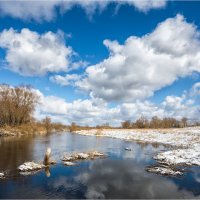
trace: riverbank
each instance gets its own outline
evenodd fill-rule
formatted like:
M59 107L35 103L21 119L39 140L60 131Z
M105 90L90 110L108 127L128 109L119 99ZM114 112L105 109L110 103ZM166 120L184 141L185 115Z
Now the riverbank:
M190 146L194 144L200 143L200 127L188 127L186 128L162 129L99 129L83 130L75 131L75 133L83 135L99 136L104 137L109 137L121 139L130 140L146 143L157 143L174 146L179 147L186 147Z
M34 124L25 124L27 125L15 126L8 126L0 127L0 137L20 136L25 135L31 135L36 134L43 135L47 134L47 130L46 130L45 126ZM67 128L63 126L64 127L52 127L50 131L51 133L54 132L61 132L66 131L69 129Z
M200 166L200 127L186 127L188 128L168 129L101 129L84 130L76 131L74 132L78 134L94 136L109 137L138 142L147 143L157 143L167 145L169 145L176 148L171 151L161 152L153 157L160 163L167 165L196 165Z

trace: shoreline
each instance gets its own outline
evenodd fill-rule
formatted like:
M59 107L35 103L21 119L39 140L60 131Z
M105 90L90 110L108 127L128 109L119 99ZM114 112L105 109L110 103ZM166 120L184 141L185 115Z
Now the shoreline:
M144 143L154 143L173 146L176 147L181 147L186 148L194 144L200 143L200 127L188 127L184 128L180 128L152 129L100 129L80 130L74 131L74 133L82 135L92 136L103 137L108 137L127 140L132 141Z
M161 152L152 157L160 164L164 164L167 168L172 168L172 166L194 166L192 165L200 166L200 127L188 127L186 128L160 129L98 129L84 130L74 131L74 133L82 135L114 138L131 141L142 143L147 143L151 144L156 143L158 144L169 145L175 149L169 151Z
M45 135L51 133L60 132L64 132L69 130L67 129L53 129L48 133L44 127L36 127L28 126L24 128L22 125L22 127L18 126L14 127L6 126L8 127L1 127L0 130L0 138L11 137L25 136L30 135Z

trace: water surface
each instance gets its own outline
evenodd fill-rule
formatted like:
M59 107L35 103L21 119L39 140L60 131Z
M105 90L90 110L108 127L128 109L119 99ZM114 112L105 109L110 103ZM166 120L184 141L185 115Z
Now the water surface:
M144 145L117 139L88 136L84 136L69 133L55 134L45 136L30 136L18 138L0 138L0 171L8 170L11 175L10 179L0 180L0 198L91 198L153 198L198 198L200 194L200 167L192 167L183 177L166 177L146 172L145 168L150 165L155 164L155 162L152 158L156 153L168 149L161 145ZM49 172L42 170L35 174L27 176L20 175L16 170L18 166L26 161L42 161L44 153L47 147L52 147L52 157L58 161L57 165L50 167ZM60 158L64 152L77 152L90 151L95 150L106 153L108 157L104 159L99 159L80 162L75 166L68 167L61 164ZM126 146L132 149L132 151L125 151ZM46 175L50 173L50 177Z

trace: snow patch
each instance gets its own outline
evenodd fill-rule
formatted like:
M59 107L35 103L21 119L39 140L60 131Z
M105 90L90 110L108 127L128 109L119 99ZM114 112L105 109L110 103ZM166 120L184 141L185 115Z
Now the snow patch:
M200 127L189 127L185 128L163 129L105 129L101 130L101 134L100 136L116 138L121 139L146 143L156 143L173 146L177 148L174 150L159 153L155 156L153 158L157 160L161 164L168 165L164 167L162 166L153 167L147 169L147 171L157 173L164 175L179 175L183 172L176 171L172 166L181 165L188 165L186 166L196 165L200 166ZM98 131L97 129L93 129L89 130L85 130L75 131L79 134L84 135L96 136Z
M74 166L76 164L72 162L68 162L66 161L62 163L67 166Z
M180 149L169 151L164 152L160 153L154 157L158 162L167 164L168 165L186 165L190 166L192 165L196 165L200 166L200 145L196 144L187 149Z
M164 166L152 166L154 167L149 167L146 169L148 172L155 173L162 175L167 175L174 176L183 175L183 172L180 171L176 169L171 168Z
M24 172L36 171L41 169L45 167L45 165L32 162L25 162L25 163L19 166L18 169L19 171Z
M80 160L93 159L102 157L106 156L103 153L95 151L91 152L83 153L76 153L69 155L64 155L62 159L61 160L65 162L77 161Z
M0 179L2 179L6 176L5 175L4 173L0 173Z
M173 146L182 147L187 147L193 144L200 143L200 127L187 127L189 128L159 129L103 129L102 128L100 137L109 137L121 139L137 141L147 143L159 143ZM95 136L97 135L98 129L92 129L90 130L84 130L76 131L77 134Z

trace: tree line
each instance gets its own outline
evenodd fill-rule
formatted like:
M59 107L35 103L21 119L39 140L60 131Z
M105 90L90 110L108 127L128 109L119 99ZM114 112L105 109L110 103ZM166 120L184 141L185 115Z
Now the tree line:
M116 129L120 128L127 129L137 129L150 128L154 129L161 128L183 128L189 126L188 119L185 117L179 120L176 119L171 117L162 118L162 119L156 116L155 116L148 120L148 119L143 116L136 120L137 121L132 122L129 120L128 120L121 122L121 126L119 127L114 127L107 123L101 125L91 126L81 126L74 122L70 123L72 124L68 126L71 132L79 130L89 130L94 128L99 129ZM200 123L197 123L197 122L192 125L196 126L200 126Z
M141 117L134 122L132 122L128 120L121 123L121 127L124 128L180 128L187 127L188 125L188 119L185 117L184 117L180 120L174 119L176 118L168 117L162 119L156 116L154 116L149 120L144 117Z

